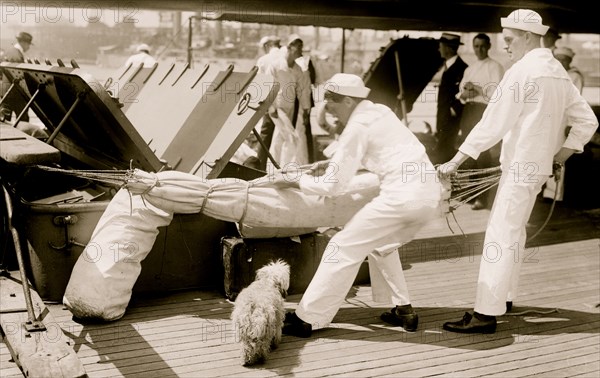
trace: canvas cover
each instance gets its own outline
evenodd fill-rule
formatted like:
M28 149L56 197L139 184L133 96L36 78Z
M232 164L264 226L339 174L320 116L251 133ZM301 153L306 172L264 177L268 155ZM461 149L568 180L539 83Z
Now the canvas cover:
M382 48L380 55L372 64L364 76L365 85L371 89L368 99L374 102L383 104L391 108L402 119L404 115L401 102L398 98L399 94L404 99L406 111L408 114L423 91L443 64L443 59L438 50L439 43L435 40L430 38L413 38L406 37L393 40L386 46Z

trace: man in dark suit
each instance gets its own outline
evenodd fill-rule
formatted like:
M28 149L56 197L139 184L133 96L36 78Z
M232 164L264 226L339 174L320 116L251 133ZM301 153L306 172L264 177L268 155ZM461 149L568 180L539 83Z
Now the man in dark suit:
M438 90L436 122L436 130L437 142L432 159L434 164L445 162L454 156L456 149L456 143L459 129L462 107L462 103L455 97L459 90L459 85L463 77L464 72L468 65L457 54L457 50L461 44L459 35L444 32L439 40L439 51L441 55L445 60L444 69Z
M2 61L17 63L23 63L25 59L24 55L29 49L32 44L32 38L31 34L24 32L20 32L16 37L17 42L14 45L7 49L2 57ZM0 107L0 121L10 121L13 110L17 115L21 113L26 104L25 100L17 91L13 89ZM12 84L5 75L2 75L2 80L0 84L0 99L4 96ZM26 112L22 118L22 121L27 122L29 121L29 117Z

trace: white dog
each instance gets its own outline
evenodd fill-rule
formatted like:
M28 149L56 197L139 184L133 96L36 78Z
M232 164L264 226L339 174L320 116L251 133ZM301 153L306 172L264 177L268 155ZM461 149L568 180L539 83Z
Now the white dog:
M285 313L284 304L284 298L289 287L290 273L290 266L281 259L270 263L259 269L256 273L256 279L237 296L231 316L232 321L242 346L242 364L246 366L265 361L269 352L277 347L281 339Z

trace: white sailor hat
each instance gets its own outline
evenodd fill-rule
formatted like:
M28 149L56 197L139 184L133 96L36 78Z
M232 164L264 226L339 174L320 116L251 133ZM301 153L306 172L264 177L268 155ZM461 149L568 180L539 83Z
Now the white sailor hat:
M260 46L261 46L268 42L269 41L269 37L267 36L265 36L261 38L258 44Z
M510 28L524 31L528 31L541 36L545 35L549 28L549 26L543 25L541 16L535 11L528 9L519 9L512 12L506 17L501 18L501 26L504 28Z
M567 47L557 47L557 48L553 50L554 57L555 56L563 55L572 59L573 58L575 54L573 50L571 48Z
M260 46L264 46L266 43L271 42L280 42L281 39L278 36L274 35L270 35L262 37L258 44Z
M149 53L150 52L150 48L147 44L143 43L139 45L138 45L136 49L136 51L140 52L145 51Z
M336 94L358 98L366 98L370 92L370 88L366 87L362 79L358 76L353 74L337 73L332 76L324 85L324 89Z
M297 34L292 34L288 37L287 44L289 46L293 44L297 41L301 42L301 43L303 42L301 37Z

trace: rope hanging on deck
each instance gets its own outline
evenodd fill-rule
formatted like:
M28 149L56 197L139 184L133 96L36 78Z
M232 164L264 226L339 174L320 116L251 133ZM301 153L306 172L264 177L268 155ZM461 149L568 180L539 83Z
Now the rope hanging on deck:
M560 313L560 310L557 308L556 308L544 311L540 310L536 310L530 309L518 312L513 312L505 313L504 316L521 316L525 315L534 314L545 315L555 313Z

